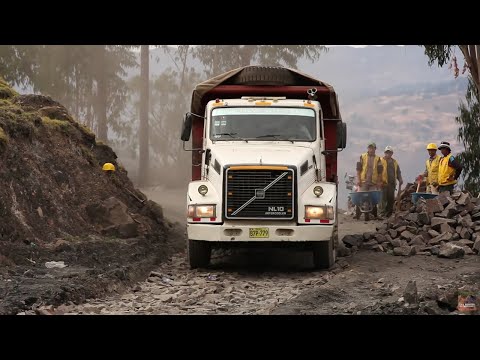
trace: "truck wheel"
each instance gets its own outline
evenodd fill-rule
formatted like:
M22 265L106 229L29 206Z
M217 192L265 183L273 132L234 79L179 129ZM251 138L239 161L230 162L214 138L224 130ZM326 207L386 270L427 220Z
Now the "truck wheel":
M313 260L315 269L327 269L331 268L334 264L336 259L335 249L333 244L334 240L333 238L329 241L315 242L313 250Z
M209 265L211 256L211 248L210 244L206 241L188 240L188 257L191 270L192 269L205 267Z
M247 67L240 72L231 80L232 84L239 85L286 85L293 84L295 80L295 75L286 68L276 67L271 67L253 66L251 67Z

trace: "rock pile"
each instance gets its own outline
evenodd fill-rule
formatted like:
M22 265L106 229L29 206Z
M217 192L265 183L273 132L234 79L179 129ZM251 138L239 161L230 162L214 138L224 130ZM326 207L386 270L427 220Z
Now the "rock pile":
M358 248L363 248L386 252L397 256L426 255L434 255L447 258L460 258L465 255L480 254L480 198L476 198L465 192L454 192L453 194L443 193L433 199L424 200L423 198L413 205L406 211L402 211L379 226L376 233L365 233L361 235L347 235L342 240L346 247L355 251Z

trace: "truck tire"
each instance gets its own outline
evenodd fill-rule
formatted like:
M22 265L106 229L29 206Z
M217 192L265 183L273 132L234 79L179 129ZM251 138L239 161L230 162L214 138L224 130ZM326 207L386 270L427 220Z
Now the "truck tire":
M209 265L211 256L211 246L209 242L205 241L192 240L188 240L188 248L187 248L189 264L191 269L207 267Z
M234 77L232 79L232 84L237 85L271 85L275 86L288 85L294 84L295 80L294 74L287 69L279 67L273 67L253 66L251 67L247 67L240 72Z
M315 269L329 269L335 264L336 258L336 251L338 239L338 228L337 224L336 224L330 241L326 241L316 242L313 245L313 260Z

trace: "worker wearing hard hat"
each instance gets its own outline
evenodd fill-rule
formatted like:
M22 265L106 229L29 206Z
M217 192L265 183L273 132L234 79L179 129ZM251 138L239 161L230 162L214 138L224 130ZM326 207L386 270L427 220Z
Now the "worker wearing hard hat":
M434 143L429 143L426 148L430 157L426 161L426 168L424 172L420 177L426 178L426 189L427 193L438 194L438 185L439 187L438 181L439 167L441 156L437 154L437 145Z
M400 187L403 183L403 181L400 168L398 164L397 160L392 157L393 153L393 149L391 146L387 146L384 151L384 156L381 160L383 168L382 176L383 186L383 193L382 197L383 209L383 216L388 217L392 216L395 199L395 195L396 183L398 179Z
M361 155L356 167L357 173L357 185L360 191L364 191L381 190L382 186L382 174L383 170L381 158L376 153L376 144L372 141L367 148L367 152ZM372 212L373 217L377 217L377 205L374 205ZM360 218L360 213L357 206L356 218Z
M439 164L439 172L438 176L439 190L438 188L439 193L446 191L452 193L459 177L463 169L462 165L459 162L451 153L450 143L446 142L442 142L438 148L441 152L443 156L441 158Z

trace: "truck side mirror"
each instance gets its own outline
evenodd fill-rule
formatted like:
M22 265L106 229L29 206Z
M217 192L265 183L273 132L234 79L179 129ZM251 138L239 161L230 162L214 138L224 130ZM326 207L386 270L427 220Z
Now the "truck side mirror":
M347 138L347 124L342 121L338 121L337 124L337 149L342 149L346 148Z
M189 141L192 129L192 117L191 113L186 113L183 120L181 135L181 140L184 141Z

